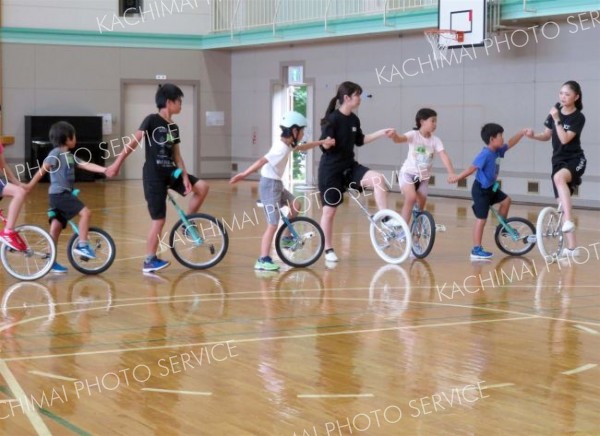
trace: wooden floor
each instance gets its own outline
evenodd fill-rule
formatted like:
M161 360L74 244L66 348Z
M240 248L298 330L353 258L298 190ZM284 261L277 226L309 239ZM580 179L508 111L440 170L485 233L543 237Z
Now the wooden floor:
M492 222L487 226L483 245L495 253L494 261L474 264L469 259L473 218L468 200L430 199L428 208L448 231L439 233L432 253L425 261L408 260L399 266L385 265L371 249L367 222L356 205L347 199L336 219L335 247L341 262L330 266L321 260L309 268L262 274L252 270L265 224L262 210L255 208L256 184L248 181L233 189L225 181L211 181L211 192L202 210L225 220L230 228L230 249L222 263L207 271L189 271L177 263L167 249L162 256L174 263L160 274L149 278L140 272L149 222L140 181L80 184L82 200L93 210L92 222L110 232L117 245L117 261L101 276L84 276L71 269L66 276L48 275L35 283L18 283L4 272L0 276L3 294L0 333L0 434L189 435L534 435L600 435L600 257L598 211L576 211L579 243L587 249L577 262L546 265L536 248L525 258L504 257L494 244ZM41 185L31 195L19 221L46 226L46 186ZM510 214L535 220L542 207L514 205ZM59 261L67 265L64 234L59 244ZM398 210L402 201L400 194L390 194L391 204ZM308 216L320 217L316 204L309 205ZM167 228L176 220L170 207Z

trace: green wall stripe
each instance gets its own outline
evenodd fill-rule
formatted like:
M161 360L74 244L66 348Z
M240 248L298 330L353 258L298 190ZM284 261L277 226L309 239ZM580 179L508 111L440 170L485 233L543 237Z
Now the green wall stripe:
M140 33L109 31L87 31L6 27L0 28L0 41L6 43L17 43L67 45L179 49L217 49L252 46L355 36L373 34L382 34L437 27L437 7L405 12L393 12L388 15L385 26L382 14L360 16L344 19L330 20L326 30L324 21L320 21L277 27L274 34L271 26L235 33L225 33L198 35ZM535 12L523 11L523 0L505 0L502 4L502 20L531 19L596 11L600 8L600 0L572 0L568 2L553 0L528 0L528 8Z

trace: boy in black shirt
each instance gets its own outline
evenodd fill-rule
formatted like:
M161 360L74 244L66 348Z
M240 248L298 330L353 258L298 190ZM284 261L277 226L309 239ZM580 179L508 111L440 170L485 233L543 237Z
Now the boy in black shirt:
M165 223L167 190L171 189L182 195L192 194L186 214L191 214L198 211L208 193L209 188L207 183L187 173L179 148L180 140L178 126L172 120L172 116L180 113L182 104L183 93L180 88L172 84L163 84L157 91L155 99L159 112L147 116L143 121L134 136L134 140L131 146L125 147L124 151L107 171L109 177L117 173L126 157L134 150L144 137L145 143L145 161L143 169L143 180L144 192L152 222L147 239L147 253L142 272L155 272L168 266L169 262L158 258L156 254L160 237ZM178 168L182 170L181 177L173 178L174 171Z

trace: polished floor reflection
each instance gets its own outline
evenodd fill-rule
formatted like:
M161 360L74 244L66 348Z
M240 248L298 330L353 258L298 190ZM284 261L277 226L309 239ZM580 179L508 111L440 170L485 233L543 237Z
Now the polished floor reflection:
M211 270L191 271L176 262L165 245L163 256L173 264L160 275L146 276L141 271L148 220L140 181L83 184L81 198L93 210L92 223L110 232L117 245L117 260L105 274L85 277L72 269L64 276L49 275L33 283L17 282L4 272L0 276L2 302L0 322L0 433L9 435L58 434L346 435L569 434L600 434L600 374L600 235L597 211L576 211L579 244L585 249L578 259L547 265L536 249L524 257L505 257L494 245L492 220L486 229L483 245L495 253L494 261L473 263L469 259L472 217L468 200L432 199L428 208L447 231L439 234L427 260L410 259L398 266L382 263L370 245L367 222L353 202L345 201L336 221L335 236L338 265L319 261L307 269L284 269L277 273L253 271L265 219L256 204L256 183L246 182L233 189L224 181L213 181L204 211L226 221L231 243L225 259ZM44 184L29 197L21 221L46 227ZM534 220L542 207L515 205L510 214ZM319 219L318 205L307 195L307 215ZM58 248L60 262L68 266L64 234ZM392 193L391 202L398 210L403 198ZM170 207L166 230L177 220ZM363 201L372 208L372 196Z

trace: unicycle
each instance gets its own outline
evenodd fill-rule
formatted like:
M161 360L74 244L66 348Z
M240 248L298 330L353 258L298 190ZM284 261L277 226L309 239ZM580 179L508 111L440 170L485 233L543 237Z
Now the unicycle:
M26 245L27 249L23 251L16 250L12 248L7 244L1 242L0 249L0 258L3 265L7 272L17 279L25 281L34 280L41 278L49 272L56 258L56 247L51 237L46 231L39 227L34 225L21 225L14 228ZM6 226L6 219L0 209L0 221Z
M80 242L80 231L78 225L72 220L67 221L74 232L67 244L67 257L71 265L79 272L88 275L96 275L104 272L111 266L115 259L116 253L116 248L113 238L104 230L97 227L89 227L88 232L88 242L95 254L94 258L82 255L77 252L77 247ZM51 209L48 212L48 217L52 218L56 217L56 212ZM72 192L72 196L79 196L80 190L75 188Z
M419 206L415 203L412 213L413 218L411 224L412 252L416 258L423 259L429 255L434 245L436 233L436 225L433 217L431 213L424 210L420 210Z
M183 265L189 268L199 270L213 267L223 259L228 249L228 235L221 222L211 215L200 213L186 215L169 192L167 196L180 218L172 228L169 237L169 247L174 257ZM175 179L181 177L182 169L176 169L171 176Z
M496 229L494 239L499 249L505 253L512 256L518 256L523 255L532 250L536 243L536 231L532 223L525 218L517 217L503 218L493 206L490 206L490 209L496 217L499 223ZM492 188L494 192L498 189L499 185L497 181Z
M564 242L564 235L562 230L563 220L562 221L563 213L562 206L560 203L557 207L549 207L543 208L538 217L536 225L536 233L539 251L547 262L560 257Z
M288 218L286 213L279 207L280 215L283 221L276 234L275 239L275 245L276 251L281 260L292 267L308 267L318 260L324 249L325 243L324 234L319 224L314 220L305 216L297 216L292 218Z
M412 242L409 236L411 232L405 220L395 211L388 209L383 209L371 215L364 205L359 201L358 196L350 192L350 197L358 204L360 208L365 214L370 222L369 232L372 245L377 255L387 263L396 264L402 263L410 254L412 246Z

